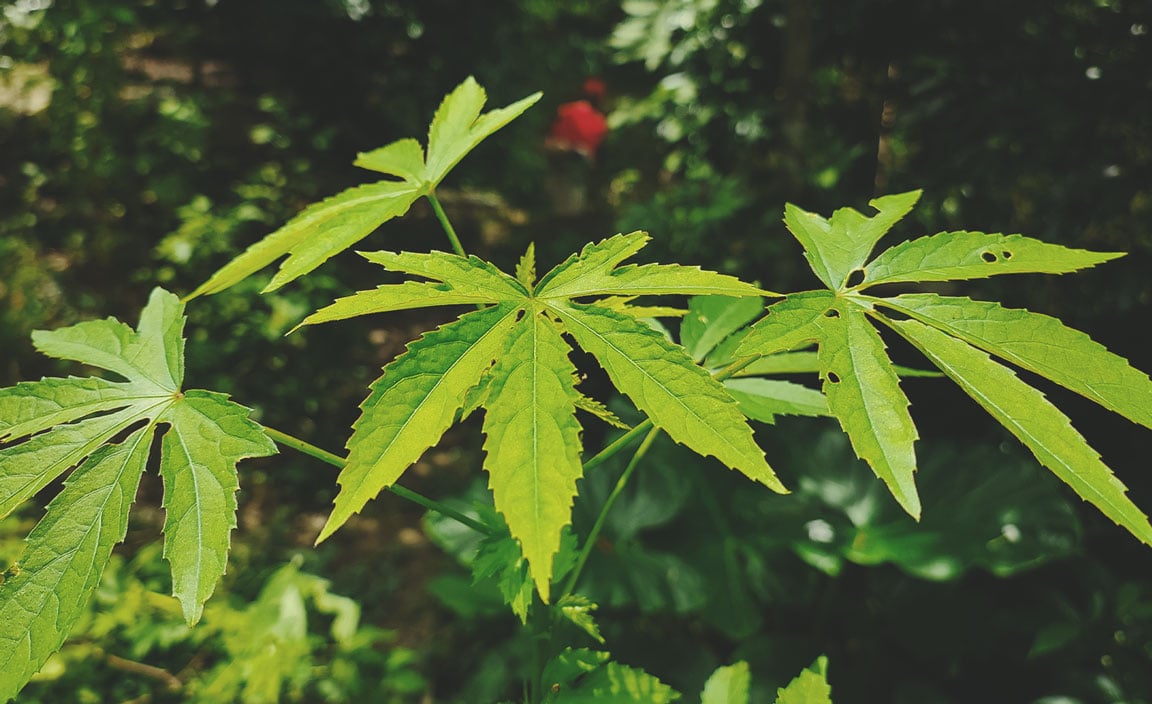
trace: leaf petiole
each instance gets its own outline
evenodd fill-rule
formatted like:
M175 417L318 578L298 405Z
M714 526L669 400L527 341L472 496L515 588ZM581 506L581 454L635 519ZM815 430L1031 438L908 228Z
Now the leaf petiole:
M485 535L490 535L494 532L486 525L440 502L398 485L392 485L384 488L399 497L451 518ZM278 443L341 469L346 465L345 460L337 455L326 451L291 435L267 426L262 426L266 435Z
M442 226L446 234L450 241L453 251L458 255L462 257L466 256L460 240L446 213L434 192L430 191L426 195L438 220Z

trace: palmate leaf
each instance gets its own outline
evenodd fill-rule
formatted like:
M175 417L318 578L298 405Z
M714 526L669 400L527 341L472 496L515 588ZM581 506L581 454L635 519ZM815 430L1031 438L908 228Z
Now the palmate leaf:
M45 353L107 369L128 379L119 383L100 379L52 378L0 390L0 438L10 442L0 452L0 517L7 514L69 469L76 467L64 490L51 503L46 517L31 533L19 576L0 586L0 613L6 626L0 638L0 701L9 698L62 642L80 614L115 544L123 538L129 508L139 479L148 464L155 432L165 426L158 462L165 486L165 554L172 567L173 589L190 624L199 619L202 607L225 569L230 530L235 526L235 465L241 458L271 455L275 448L243 407L228 401L225 395L202 391L183 391L183 306L174 295L157 288L151 295L136 331L114 319L90 321L50 332L38 331L32 336L37 347Z
M305 324L402 309L423 305L466 303L490 306L470 313L415 342L376 380L348 442L349 456L334 510L320 536L323 540L399 476L441 437L457 416L484 407L485 461L496 506L520 545L538 592L546 602L562 528L570 522L572 500L582 471L580 431L575 415L577 407L605 417L601 407L584 399L575 388L576 371L569 359L568 335L606 367L615 384L672 437L701 454L711 455L778 491L785 490L764 459L738 406L721 384L694 363L684 350L636 319L643 305L620 309L574 303L572 297L599 297L619 308L618 301L650 293L666 294L695 287L731 296L760 296L766 292L736 279L691 267L653 265L619 267L648 241L645 233L632 233L591 244L535 282L534 254L525 253L513 278L479 259L438 252L423 254L376 252L363 255L384 268L430 280L383 286L346 297L306 318Z
M1012 273L1064 273L1095 265L1123 255L1071 249L1017 235L952 232L902 242L861 265L861 258L912 204L917 194L902 194L873 202L881 213L870 219L853 212L841 217L840 225L790 206L785 219L803 245L816 273L832 290L793 295L769 308L767 316L723 352L734 359L759 353L764 358L743 368L747 372L773 368L772 354L793 351L813 342L818 345L817 365L832 414L840 420L856 451L886 483L906 510L916 516L918 504L912 479L916 433L896 377L902 371L889 361L872 323L888 325L919 347L927 357L1030 448L1039 460L1085 498L1147 543L1151 534L1145 516L1127 499L1122 486L1056 408L1006 368L991 360L989 354L1045 377L1147 427L1152 427L1152 380L1083 334L1049 317L1027 311L1006 309L996 304L930 294L909 294L877 299L862 293L877 284L965 279ZM848 281L858 268L862 274L858 283ZM889 310L908 320L894 320Z
M402 139L357 157L355 165L402 179L380 181L351 188L307 208L281 228L250 247L215 273L188 297L222 292L285 255L289 255L264 290L272 291L311 271L330 258L361 240L387 221L405 214L416 200L431 193L453 167L483 140L531 107L542 95L536 93L506 107L480 114L486 99L485 90L471 76L444 98L429 128L427 160L419 143L413 139Z

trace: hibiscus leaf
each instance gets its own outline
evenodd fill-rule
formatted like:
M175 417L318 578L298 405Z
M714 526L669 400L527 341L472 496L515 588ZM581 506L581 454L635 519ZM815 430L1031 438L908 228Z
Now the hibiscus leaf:
M1047 378L1143 426L1152 428L1152 382L1148 375L1134 368L1123 358L1112 353L1080 331L1068 327L1055 318L1025 310L1004 308L995 303L927 294L907 294L879 302L1017 365Z
M7 411L0 433L12 441L0 449L0 516L8 513L72 467L77 467L39 525L33 530L19 576L0 587L0 611L5 623L23 624L15 641L0 633L0 701L12 695L60 644L80 614L116 542L124 536L128 509L141 473L153 461L165 478L164 502L169 511L166 526L175 596L181 601L187 622L194 623L225 567L229 532L234 525L235 464L239 459L272 454L275 448L259 426L247 418L248 410L207 391L180 391L183 373L183 306L174 294L155 289L135 330L113 319L90 321L53 331L33 333L40 351L106 369L127 378L121 382L84 378L45 379L0 390L0 409ZM178 538L190 520L196 520L209 539L187 542ZM155 428L167 424L168 434L156 458L151 456ZM187 589L187 565L195 565L195 589ZM201 482L210 474L216 485ZM168 438L180 439L179 449Z
M813 291L788 295L784 300L770 306L766 311L765 317L752 326L748 334L742 339L733 356L737 358L760 355L768 355L778 352L791 350L811 343L820 338L820 326L824 317L834 304L836 299L830 292Z
M776 704L832 704L831 688L827 682L827 660L826 656L821 656L808 668L803 671L785 687L777 690Z
M282 227L251 246L216 272L191 294L189 298L223 291L284 256L289 255L263 291L272 291L313 270L325 261L366 237L385 222L405 214L416 200L431 193L452 168L484 139L521 114L541 97L539 92L506 107L480 115L486 97L483 89L470 77L444 99L430 125L427 159L416 139L402 139L357 156L355 165L402 179L380 181L353 187L308 207Z
M18 574L0 586L0 640L0 701L9 701L60 646L83 614L84 607L95 588L115 546L126 534L129 511L148 458L152 434L150 425L135 432L119 445L104 445L80 465L48 507L46 515L30 533Z
M1067 417L1048 401L1042 393L1023 382L1009 369L993 361L987 354L963 341L918 320L889 321L895 329L919 349L938 367L1029 448L1041 463L1074 489L1078 494L1146 544L1152 545L1152 526L1145 515L1127 498L1126 489L1083 438L1071 425Z
M920 190L873 199L869 204L880 212L869 218L849 207L835 211L830 220L788 204L785 209L785 225L804 247L804 254L815 274L830 290L843 290L853 270L861 268L877 242L892 226L909 212L921 195Z
M570 349L553 323L542 314L531 311L511 330L503 354L493 369L488 396L483 403L486 410L484 422L486 465L496 507L504 516L512 536L519 541L540 595L547 603L552 570L552 558L559 547L561 530L569 522L578 479L582 476L580 426L574 417L578 396L574 384L576 370L568 358Z
M900 387L898 378L887 356L884 343L861 309L848 303L839 303L828 312L835 311L837 315L826 315L822 322L818 358L829 409L847 434L857 455L868 463L879 478L883 480L902 507L912 516L918 518L921 508L913 477L916 466L914 444L918 436L908 410L909 402Z
M741 661L729 666L718 668L707 680L701 696L701 704L748 704L751 680L750 669L746 662Z
M681 326L680 341L695 361L700 362L726 338L761 316L763 312L763 299L757 296L738 298L723 296L696 296L689 300L689 312L684 316Z
M370 396L361 404L362 414L353 427L353 434L348 443L349 456L338 480L341 486L333 511L316 542L324 540L387 486L392 485L406 469L440 439L464 404L468 391L475 386L497 356L516 317L516 306L503 305L469 313L410 344L406 352L386 367L383 375L372 384Z
M721 385L687 356L682 349L669 343L658 333L627 316L600 307L572 305L552 308L581 347L596 357L616 386L631 399L633 403L674 440L701 454L714 456L728 466L777 491L786 491L752 439L752 434L737 406Z
M776 415L828 416L829 412L827 401L821 391L788 381L758 378L732 378L724 381L724 386L738 403L743 414L749 418L767 423L774 423Z
M981 278L1003 274L1034 273L1062 274L1086 268L1121 257L1121 253L1096 252L1068 248L1023 236L960 231L947 232L903 242L885 251L864 267L864 285L869 286L882 283L938 281Z

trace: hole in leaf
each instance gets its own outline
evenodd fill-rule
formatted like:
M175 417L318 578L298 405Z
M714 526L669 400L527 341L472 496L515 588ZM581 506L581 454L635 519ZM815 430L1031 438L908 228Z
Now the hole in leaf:
M1011 258L1013 254L1009 251L1006 250L1001 252L1001 257L1006 260Z
M516 322L520 322L524 317L526 313L526 311L522 309L517 312L516 318Z
M826 375L826 377L829 383L836 384L840 383L840 377L834 372L829 371Z
M866 274L863 269L854 269L849 275L845 283L849 287L855 287L859 285L864 281Z
M996 262L998 258L996 254L992 252L986 251L981 254L981 258L988 263L992 263Z
M824 317L832 319L839 318L841 313L835 308L830 308L824 312Z

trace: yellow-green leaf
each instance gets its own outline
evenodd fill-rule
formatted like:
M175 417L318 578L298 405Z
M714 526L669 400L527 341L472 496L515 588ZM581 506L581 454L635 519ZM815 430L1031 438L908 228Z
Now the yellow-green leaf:
M1041 463L1074 489L1083 498L1145 543L1152 546L1152 529L1145 514L1130 501L1123 485L1070 423L1069 419L1047 400L1044 394L1021 381L1011 370L993 361L986 353L944 332L912 319L889 322L895 329L919 349L938 367L1029 448Z

